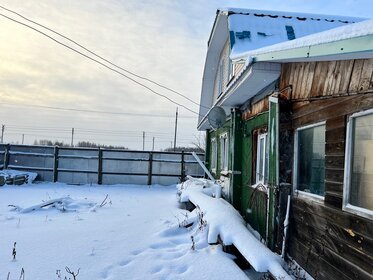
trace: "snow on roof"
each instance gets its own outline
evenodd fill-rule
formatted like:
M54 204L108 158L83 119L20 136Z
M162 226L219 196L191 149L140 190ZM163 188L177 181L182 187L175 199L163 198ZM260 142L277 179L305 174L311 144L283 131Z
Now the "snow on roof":
M218 242L219 235L225 245L230 245L234 244L239 251L257 272L266 272L268 271L278 279L283 279L290 280L292 279L282 267L284 263L280 256L271 251L262 243L246 228L244 220L234 207L223 199L211 197L212 189L214 185L213 181L191 178L183 183L178 185L180 196L180 202L185 202L190 201L197 206L203 211L203 216L206 220L208 225L208 240L209 244Z
M231 54L231 59L235 59L252 57L256 55L261 54L291 49L305 47L333 42L359 37L370 35L373 35L373 19L371 19L335 28L330 30L325 31L310 35L297 39L280 43L265 47L253 50L245 51L241 53Z
M288 12L270 11L230 8L223 8L219 12L228 16L228 28L230 32L231 52L231 56L235 57L245 52L286 41L295 39L341 26L365 20L361 18L338 16Z

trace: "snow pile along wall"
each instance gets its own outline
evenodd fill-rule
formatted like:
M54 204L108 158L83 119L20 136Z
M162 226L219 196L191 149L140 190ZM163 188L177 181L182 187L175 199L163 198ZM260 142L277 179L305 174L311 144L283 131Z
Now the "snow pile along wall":
M233 207L233 206L221 198L215 198L212 196L216 185L211 181L203 179L198 179L190 178L187 181L177 186L180 194L180 202L191 202L195 205L200 207L208 224L208 243L216 243L219 235L225 245L234 245L257 272L269 272L278 279L292 279L284 269L283 266L285 264L281 257L270 250L250 233L246 227L245 222L239 213Z

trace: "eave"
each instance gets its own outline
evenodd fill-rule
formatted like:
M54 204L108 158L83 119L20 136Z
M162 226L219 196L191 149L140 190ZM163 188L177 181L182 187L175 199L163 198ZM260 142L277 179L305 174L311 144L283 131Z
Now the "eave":
M246 67L241 74L239 78L237 78L215 102L212 107L217 106L222 106L228 113L230 109L238 107L256 95L279 78L281 73L281 65L277 63L266 63L262 62L260 63L255 63ZM201 119L198 125L198 130L206 130L211 128L208 123L207 116L209 112L208 110L205 115Z

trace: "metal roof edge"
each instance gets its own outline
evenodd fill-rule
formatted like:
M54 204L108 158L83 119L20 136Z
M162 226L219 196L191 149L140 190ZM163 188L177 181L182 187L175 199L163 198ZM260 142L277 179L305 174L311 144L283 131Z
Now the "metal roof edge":
M364 36L351 38L331 42L313 45L309 46L299 47L276 51L259 54L253 56L256 61L264 61L282 62L301 61L324 60L328 57L333 57L332 60L345 59L345 57L359 58L359 54L366 53L370 53L373 58L373 34Z

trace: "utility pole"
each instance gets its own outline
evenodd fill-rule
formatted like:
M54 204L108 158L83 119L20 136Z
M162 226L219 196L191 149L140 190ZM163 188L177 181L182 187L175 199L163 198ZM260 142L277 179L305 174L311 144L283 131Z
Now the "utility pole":
M143 131L143 152L145 149L145 131Z
M152 151L154 151L155 138L153 135L152 146Z
M177 106L176 111L175 123L175 127L174 142L174 153L176 150L176 145L177 129L178 113L178 108Z
M71 147L74 147L74 128L72 128L71 142Z
M22 146L24 143L24 138L25 134L22 134Z
M4 136L5 125L2 125L1 132L1 143L5 143L3 142Z

